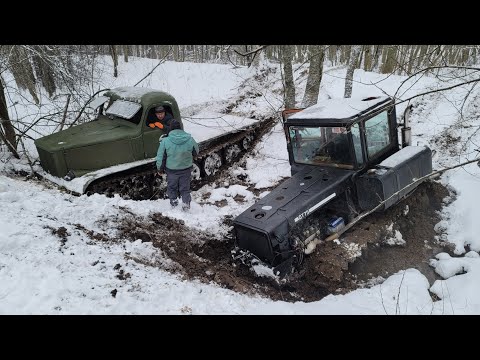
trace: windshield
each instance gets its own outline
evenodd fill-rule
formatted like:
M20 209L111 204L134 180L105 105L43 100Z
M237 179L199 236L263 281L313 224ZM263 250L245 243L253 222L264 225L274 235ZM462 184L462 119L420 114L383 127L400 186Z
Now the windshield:
M109 100L109 97L103 96L99 96L90 102L87 106L95 110L100 106L104 104L105 102Z
M106 115L111 115L122 118L127 120L132 119L135 114L140 110L141 104L128 101L120 100L115 100L109 107L106 111Z
M292 147L294 160L298 163L316 165L340 166L348 168L353 168L353 162L351 155L349 141L346 127L315 127L289 126L289 134Z

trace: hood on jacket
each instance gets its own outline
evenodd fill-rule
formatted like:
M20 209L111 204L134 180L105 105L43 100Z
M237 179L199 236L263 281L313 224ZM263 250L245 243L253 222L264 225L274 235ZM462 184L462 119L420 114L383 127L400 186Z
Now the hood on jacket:
M168 135L168 137L173 144L179 145L183 144L188 141L191 137L191 135L182 130L178 129L174 129L176 130L171 130Z

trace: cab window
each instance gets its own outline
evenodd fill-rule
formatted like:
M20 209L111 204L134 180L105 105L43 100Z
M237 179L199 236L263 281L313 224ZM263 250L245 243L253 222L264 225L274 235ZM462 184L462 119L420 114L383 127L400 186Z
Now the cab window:
M353 162L351 156L349 142L348 133L345 127L315 127L289 126L289 132L290 140L292 147L294 162L299 163L313 165L339 166L347 168L353 168Z
M381 152L391 144L388 117L387 111L385 111L369 119L365 123L365 132L366 140L367 152L369 159L374 157Z
M362 167L364 161L363 157L361 141L359 124L357 123L351 127L351 131L354 148L355 155L357 162L358 167Z
M135 124L139 124L141 117L141 108L142 108L140 104L128 101L120 100L115 100L107 109L105 112L108 117L113 119L114 118L120 118L126 120Z

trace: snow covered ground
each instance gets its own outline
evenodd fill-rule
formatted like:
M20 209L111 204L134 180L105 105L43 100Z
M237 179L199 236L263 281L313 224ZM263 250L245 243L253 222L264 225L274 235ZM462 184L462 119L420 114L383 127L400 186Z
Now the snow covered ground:
M457 258L441 253L430 263L445 280L437 280L431 287L425 276L415 269L406 269L390 277L380 284L343 295L330 295L319 301L290 303L243 295L216 285L185 280L148 264L157 261L168 261L149 242L93 242L79 229L83 228L115 237L116 232L102 219L120 217L124 208L142 217L156 211L183 221L190 227L215 233L225 231L221 219L226 215L238 215L254 201L254 196L245 186L232 184L209 185L194 193L191 212L186 214L179 210L170 210L168 200L132 201L98 195L77 197L11 176L12 166L25 166L24 160L16 164L6 151L0 153L0 296L0 314L480 314L480 238L477 232L480 198L480 169L475 163L446 172L441 178L442 182L456 190L458 198L442 212L443 219L437 226L446 230L447 240L455 244ZM478 157L479 136L475 92L466 103L462 119L458 111L467 89L458 88L448 93L438 93L414 100L412 116L413 144L426 143L435 151L434 168L438 169ZM238 93L240 84L252 74L252 69L241 68L233 69L227 65L166 62L159 67L141 86L157 88L170 92L177 98L181 109L190 108L192 118L204 111L202 104L225 100ZM264 189L290 173L284 136L281 128L277 126L256 147L256 155L248 157L246 170L234 167L232 174L245 173L257 189ZM356 70L352 96L394 94L404 77L383 75ZM127 63L119 62L119 78L110 77L107 70L102 81L110 87L133 85L156 65L155 60L132 59ZM263 95L235 110L239 116L247 116L251 111L267 112L280 106L278 95L274 91L280 84L271 79L259 90ZM323 77L319 98L343 96L345 69L327 69ZM401 96L407 97L439 85L434 78L424 77ZM440 140L447 133L461 138L457 143L446 144ZM120 268L132 275L123 281L117 277ZM239 204L232 199L238 194L245 196L246 202ZM37 155L32 142L25 145L32 154ZM224 199L228 206L220 207L211 204ZM19 116L28 116L31 109L25 106ZM397 109L397 116L401 115L407 103L403 103ZM68 237L62 238L58 231L61 227ZM131 256L145 261L141 262L132 261ZM431 293L435 294L440 300L432 300ZM210 192L208 202L202 200ZM301 100L301 90L296 101Z

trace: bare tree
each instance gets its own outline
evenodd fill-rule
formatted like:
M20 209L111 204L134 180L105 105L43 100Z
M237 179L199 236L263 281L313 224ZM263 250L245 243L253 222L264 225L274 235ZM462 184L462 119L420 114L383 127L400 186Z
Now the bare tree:
M414 51L411 51L410 56L409 63L408 61L407 75L410 75L412 71L413 66L418 55L419 51L421 47L420 45L416 45Z
M13 126L9 117L7 105L4 90L4 83L2 78L0 75L0 121L1 125L0 130L0 138L7 146L9 150L16 158L20 158L17 152L17 146L15 130Z
M28 90L36 104L40 102L36 92L35 85L35 77L34 72L30 58L24 46L17 45L13 45L11 49L11 54L8 58L10 68L16 82L19 88Z
M95 69L95 58L101 47L97 45L82 45L78 46L68 45L0 45L0 74L6 72L12 75L16 85L7 84L2 78L0 99L1 117L0 125L1 135L1 140L7 144L9 151L18 158L17 147L24 137L31 137L26 133L30 130L36 131L33 127L41 121L44 125L60 124L58 117L63 113L64 119L68 120L86 100L89 96L89 88L94 92L95 86L83 86L89 83L95 83L95 78L91 69ZM34 102L40 103L39 99L41 87L37 85L42 85L52 98L51 109L47 113L43 112L44 107L39 105L37 110L27 116L28 122L14 117L19 113L16 109L17 106L32 105L31 100L23 94L21 90L28 90L32 96ZM64 96L68 96L69 107L64 104ZM35 118L35 112L39 117ZM57 93L59 89L62 93Z
M254 53L251 65L253 67L259 68L261 64L263 64L265 60L265 51L264 51L266 47L264 47L266 46L262 47L257 51Z
M382 66L381 71L383 74L392 73L395 71L395 67L397 64L397 47L395 46L387 46L387 48L382 57Z
M245 45L245 52L241 52L235 49L234 50L237 54L247 59L247 66L250 67L253 63L258 54L262 52L267 46L268 45L261 45L257 46L253 49L249 49L249 45Z
M332 65L336 65L337 61L338 45L332 45L328 46L328 51L327 53L328 59L331 63Z
M323 73L323 66L325 54L325 47L322 45L309 45L309 53L310 63L308 76L304 95L302 103L303 108L311 106L317 103L319 91L320 86Z
M281 65L284 88L283 94L286 107L296 107L293 63L303 60L311 62L304 96L301 103L303 107L316 103L322 74L321 61L315 66L315 60L320 60L320 56L312 57L311 53L317 46L295 45L244 45L240 46L228 45L177 45L173 48L165 45L0 45L0 74L6 71L13 76L16 86L3 83L3 109L1 130L3 135L2 141L10 143L13 151L26 134L26 130L39 119L43 122L55 122L54 129L59 129L62 122L66 127L71 126L73 120L78 123L88 118L88 111L78 111L89 97L103 86L95 83L98 55L111 56L114 61L114 67L118 66L118 51L122 51L126 62L129 55L159 58L165 60L180 59L222 63L230 62L233 66L260 64L262 55L271 60L280 61ZM353 70L361 65L367 71L385 71L390 67L390 73L413 75L418 74L420 70L431 75L442 76L442 81L446 81L444 75L439 74L442 66L458 67L457 82L446 85L440 90L447 90L454 87L465 85L473 88L480 79L461 77L462 65L475 63L479 46L455 45L444 46L438 45L395 46L385 45L346 46L332 45L323 50L323 57L328 56L329 63L339 65L348 65L350 73L346 80L346 95L353 89L348 90L348 82L353 85ZM7 103L13 98L23 101L40 103L43 87L52 99L53 108L47 115L42 111L38 118L27 117L32 121L27 124L21 119L15 118L17 102ZM359 57L354 55L359 48L363 48L360 65ZM26 90L31 96L26 96L20 90ZM471 65L470 69L480 70ZM451 73L447 78L452 79Z
M374 47L373 62L371 67L370 70L370 71L374 71L379 66L379 62L381 57L383 45L377 45L375 46Z
M362 68L366 71L381 71L388 74L393 71L400 75L408 74L424 66L430 66L444 64L462 65L475 63L477 50L476 46L456 45L443 46L439 45L362 45L357 67ZM244 65L251 66L258 58L261 53L260 49L265 48L264 55L268 60L279 61L282 45L190 45L174 45L174 51L169 55L167 60L205 62L226 63L230 62L235 66ZM159 59L163 58L169 46L165 45L116 45L116 52L123 53L125 62L128 62L129 55ZM331 65L348 65L352 49L352 45L329 45L325 56ZM308 61L309 45L292 45L292 62L301 63ZM110 45L103 45L100 53L104 55L111 55ZM71 49L77 47L70 45Z
M114 77L118 77L118 69L117 71L118 63L118 58L117 54L116 47L115 45L109 45L111 56L113 60L114 73L113 74Z
M420 52L417 60L417 64L415 68L416 69L420 69L424 61L424 60L429 48L429 45L422 45L420 49Z
M368 45L367 44L364 48L363 54L364 58L364 71L371 71L372 65L372 51L371 53L372 46Z
M348 66L345 79L345 86L344 97L346 98L350 98L352 93L352 89L353 81L354 70L357 68L358 58L360 53L361 47L361 45L354 45L352 47Z
M350 51L351 53L351 46L349 45L343 45L339 47L340 57L339 62L342 64L344 64L348 62Z
M32 58L34 66L37 79L39 79L41 83L48 93L49 97L53 96L56 90L56 87L54 75L54 71L53 67L55 63L54 58L54 50L46 46L32 46Z
M166 60L168 56L173 50L173 46L171 46L169 51L164 57L164 58L160 60L158 64L148 73L141 79L136 83L135 82L134 86L140 85L139 84L154 72L156 68L166 61Z
M284 87L285 89L284 94L284 98L285 108L294 108L296 104L295 97L295 87L293 78L292 59L292 45L282 45L282 57L284 77Z
M129 53L129 46L127 45L123 45L123 49L124 61L126 63L128 63Z

